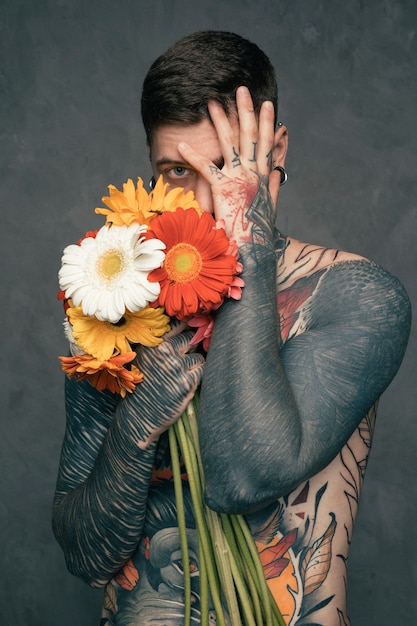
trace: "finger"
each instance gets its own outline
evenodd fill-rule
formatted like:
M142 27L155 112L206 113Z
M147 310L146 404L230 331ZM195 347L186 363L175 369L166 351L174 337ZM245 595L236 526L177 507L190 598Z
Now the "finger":
M274 145L275 134L274 129L274 108L272 102L266 101L262 103L259 116L259 138L257 162L258 171L260 175L269 175L272 167L272 153Z
M256 169L257 165L258 145L259 140L258 125L254 109L252 98L248 88L243 85L236 90L236 102L238 114L239 132L240 157L245 164L248 163L252 164L251 169Z
M227 177L211 160L197 152L186 143L182 142L178 144L178 150L183 159L185 160L212 185L213 185L220 181Z
M221 104L215 101L208 102L208 108L211 120L216 131L221 151L224 161L226 171L232 172L241 166L241 161L239 141L239 126L236 114L233 119L232 115L228 117Z
M186 369L190 372L195 373L198 377L202 376L205 360L203 355L198 353L189 353L184 356L184 361Z
M192 379L192 383L191 387L192 395L194 395L199 385L201 384L203 375L204 368L204 364L200 364L198 367L194 367L189 370L189 375Z
M186 322L181 321L176 318L171 318L170 322L171 324L171 329L163 336L163 340L165 341L181 333L187 329L188 327L186 323Z
M190 331L185 331L168 339L163 341L157 348L159 352L165 355L171 354L175 353L184 355L191 349L190 343L195 333L195 331L188 330Z

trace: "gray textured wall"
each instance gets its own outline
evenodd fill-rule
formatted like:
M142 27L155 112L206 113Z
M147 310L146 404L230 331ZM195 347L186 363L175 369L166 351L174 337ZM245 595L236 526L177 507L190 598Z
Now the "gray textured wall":
M280 229L306 240L359 252L381 262L404 282L412 298L416 300L417 149L417 4L416 0L227 0L220 2L213 0L0 0L1 166L1 374L0 621L1 626L94 626L102 593L89 589L66 572L63 558L50 530L50 508L64 424L62 377L56 355L67 351L61 329L62 311L55 299L57 273L62 247L103 222L92 213L110 182L118 186L129 177L149 176L138 105L142 78L151 61L171 43L186 33L206 28L235 30L259 43L271 57L280 75L281 118L290 128L289 182L281 194ZM416 342L415 329L402 369L383 398L350 561L350 608L353 626L411 626L417 622L416 462Z

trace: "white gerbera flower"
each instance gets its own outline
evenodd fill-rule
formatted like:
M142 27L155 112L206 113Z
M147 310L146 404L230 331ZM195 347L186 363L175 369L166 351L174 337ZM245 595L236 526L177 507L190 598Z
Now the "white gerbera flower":
M64 250L59 277L60 288L65 291L65 298L71 298L74 306L81 306L84 314L88 316L94 316L101 321L118 322L124 314L126 309L132 312L138 311L157 299L160 291L159 282L150 283L147 279L149 272L161 266L165 257L163 250L166 246L163 242L157 239L144 240L141 234L146 231L147 226L134 223L129 226L103 226L98 232L95 238L87 237L78 245L69 245Z

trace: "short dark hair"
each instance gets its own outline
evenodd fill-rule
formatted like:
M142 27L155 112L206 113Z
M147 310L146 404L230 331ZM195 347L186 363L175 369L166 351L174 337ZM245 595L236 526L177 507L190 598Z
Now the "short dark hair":
M155 60L144 79L141 103L142 116L148 143L151 143L153 132L163 124L188 125L198 123L209 116L207 105L210 99L218 101L228 114L235 108L235 99L236 89L240 86L246 86L250 90L254 104L255 112L259 113L262 102L267 100L272 101L277 115L278 92L275 71L267 55L255 44L234 33L222 31L202 31L187 36L178 41L163 54Z

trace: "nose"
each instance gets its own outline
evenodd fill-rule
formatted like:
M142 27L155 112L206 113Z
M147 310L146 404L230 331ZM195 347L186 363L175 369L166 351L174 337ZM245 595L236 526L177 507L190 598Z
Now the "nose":
M197 181L194 191L196 199L201 209L206 212L213 214L214 210L212 194L211 187L207 180L206 180L199 174Z

